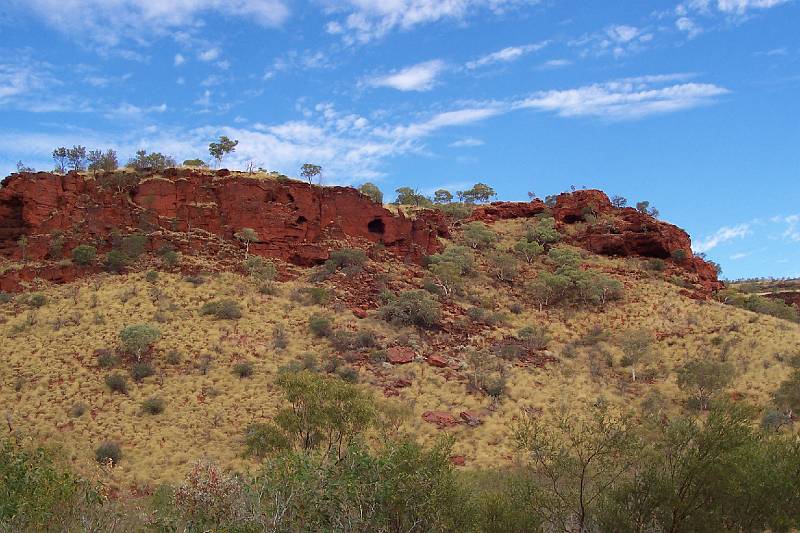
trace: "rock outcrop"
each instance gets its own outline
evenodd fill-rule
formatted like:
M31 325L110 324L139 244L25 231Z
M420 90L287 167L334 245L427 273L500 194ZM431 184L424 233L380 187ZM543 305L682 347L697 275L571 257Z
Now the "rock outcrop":
M127 189L101 186L109 176L101 176L95 179L77 174L21 173L6 178L0 191L0 255L14 259L41 260L47 257L52 236L61 234L66 252L78 244L93 244L101 250L110 248L112 234L138 231L172 233L200 232L229 241L235 241L234 233L243 228L253 228L260 238L249 247L252 253L301 265L312 265L326 260L333 240L360 239L381 244L405 260L415 261L439 249L437 220L413 219L394 214L354 189L346 187L319 187L295 181L258 179L225 171L213 173L192 170L170 169L162 175L151 174ZM18 244L23 235L28 243L23 247Z
M105 173L94 177L79 174L19 173L5 178L0 189L0 258L37 263L35 267L7 271L0 279L0 290L18 290L21 284L36 277L63 283L94 269L82 269L68 263L58 263L78 244L91 244L101 252L110 250L116 237L136 232L147 233L149 250L168 245L184 253L212 255L221 260L236 260L239 246L235 233L243 228L252 228L259 238L248 247L251 253L307 267L327 260L331 250L344 245L379 243L403 261L416 262L441 249L439 237L449 237L452 221L439 210L419 210L412 219L392 212L350 187L319 187L287 179L263 179L224 170L215 172L187 169L170 169L160 174ZM476 208L469 219L489 222L530 217L550 212L570 243L601 255L650 257L670 260L670 267L684 271L705 295L720 287L714 266L692 255L690 237L679 228L631 208L615 208L603 191L584 190L558 195L550 206L537 199L530 202L497 202ZM564 231L581 222L580 231ZM62 243L58 250L51 245L57 238Z
M488 222L519 218L529 218L548 211L555 218L563 233L569 234L568 242L600 255L627 257L634 256L672 260L676 267L689 274L706 294L718 289L723 285L718 281L717 272L713 265L692 254L690 235L676 226L660 221L649 215L632 208L615 208L606 194L598 190L582 190L558 195L551 207L536 199L529 203L519 202L498 202L476 208L470 219ZM563 227L585 222L581 232L565 232Z

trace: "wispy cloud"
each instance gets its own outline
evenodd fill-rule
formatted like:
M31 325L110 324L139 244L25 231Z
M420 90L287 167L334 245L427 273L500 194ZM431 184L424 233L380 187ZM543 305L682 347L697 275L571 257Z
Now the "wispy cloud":
M391 88L402 91L427 91L433 88L439 75L441 74L445 67L444 61L439 60L432 60L407 67L403 69L388 74L371 77L365 80L364 84L374 87L384 87Z
M449 147L460 148L483 146L485 143L483 140L471 137L468 137L463 139L458 140L449 144Z
M486 11L498 14L526 5L536 4L539 0L353 0L344 0L331 9L334 14L346 13L344 19L331 20L326 27L329 34L341 35L347 44L364 43L379 39L396 30L409 30L415 27L446 20L463 20L476 13Z
M88 39L102 46L112 47L128 40L145 44L152 35L165 35L170 29L198 27L203 15L212 12L231 17L238 17L266 27L280 26L288 17L290 12L287 3L281 0L183 0L176 2L167 2L148 0L27 0L17 4L42 19L53 28L75 38Z
M466 68L470 69L474 69L498 63L507 63L515 61L527 54L541 50L548 45L548 41L520 46L507 47L498 51L487 54L473 61L466 63Z
M617 24L608 26L601 31L585 35L581 38L572 40L568 44L573 47L579 49L582 56L595 55L599 56L611 54L615 57L621 57L633 52L641 50L645 44L653 40L654 34L649 30L630 25Z
M742 238L751 233L751 223L744 223L736 226L726 226L719 229L713 234L705 238L700 240L693 245L693 250L698 253L705 253L715 248L721 244L730 240Z
M712 103L718 97L728 93L727 89L713 84L703 83L683 83L663 85L667 82L674 81L676 75L630 78L599 84L595 84L574 89L543 91L519 102L518 107L554 112L561 116L568 117L590 116L621 120L636 119L651 115L674 112Z

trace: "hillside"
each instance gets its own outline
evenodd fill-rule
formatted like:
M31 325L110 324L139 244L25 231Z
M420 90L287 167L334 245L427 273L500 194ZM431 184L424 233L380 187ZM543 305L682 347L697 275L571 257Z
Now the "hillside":
M199 458L210 458L226 467L244 471L257 463L243 456L245 430L250 424L270 421L282 404L275 380L282 368L306 368L356 382L408 415L397 424L423 444L431 444L444 432L454 435L453 462L467 469L510 466L515 461L512 428L522 415L605 404L628 410L643 420L652 411L669 415L687 412L688 391L678 386L677 369L697 358L719 361L733 368L733 378L719 394L738 402L764 407L791 372L791 359L800 345L800 327L793 322L720 303L712 297L722 286L712 265L693 255L687 233L632 208L616 208L600 190L560 194L553 202L499 203L474 207L457 220L445 209L385 208L350 188L312 186L280 177L174 169L158 175L16 174L6 179L0 192L0 338L0 396L9 430L35 442L61 447L68 462L84 475L100 480L118 495L151 493L163 482L178 483ZM137 354L125 350L119 332L134 324L151 324L160 334ZM112 468L96 465L94 449L105 440L119 443L125 458ZM107 377L118 373L127 382L127 393L112 392ZM425 319L409 311L414 299L437 310ZM138 358L152 370L136 380L131 372ZM164 411L149 415L143 401L161 399ZM72 252L83 245L95 250L87 260ZM572 282L553 292L549 279Z

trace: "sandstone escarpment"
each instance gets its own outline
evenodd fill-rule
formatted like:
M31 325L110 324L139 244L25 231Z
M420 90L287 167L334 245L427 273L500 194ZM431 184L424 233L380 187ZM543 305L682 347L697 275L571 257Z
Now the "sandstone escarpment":
M423 218L412 220L400 214L394 214L352 188L342 187L320 187L289 180L256 179L245 175L231 175L225 171L212 173L189 170L171 169L163 174L146 176L135 186L122 190L100 185L101 180L72 173L63 176L48 173L14 174L6 179L0 192L0 255L14 259L41 260L47 258L52 235L59 234L64 239L66 251L79 244L92 244L102 250L110 248L112 234L136 231L171 233L203 232L232 242L238 229L253 228L260 238L249 247L252 253L301 265L311 265L327 259L332 241L353 238L382 244L403 259L416 260L439 249L435 223ZM28 241L24 248L17 243L23 235Z

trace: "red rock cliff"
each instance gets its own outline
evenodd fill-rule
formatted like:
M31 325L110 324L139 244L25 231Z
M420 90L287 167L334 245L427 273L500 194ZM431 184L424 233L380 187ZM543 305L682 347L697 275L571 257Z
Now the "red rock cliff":
M175 232L201 230L223 239L232 240L236 231L245 227L255 229L260 239L250 247L252 252L302 265L319 263L328 257L330 241L351 238L359 238L378 243L405 259L416 260L439 249L435 224L423 218L413 220L392 213L352 188L340 187L318 187L294 181L255 179L241 174L231 175L225 171L210 173L191 170L172 169L159 176L145 176L139 184L124 192L100 186L97 180L72 173L64 176L46 173L13 174L4 180L0 193L0 255L16 259L21 259L22 251L17 242L24 234L29 242L25 254L30 261L46 258L50 236L59 231L65 237L65 251L80 243L90 243L102 248L108 248L113 231L124 233L137 230Z

